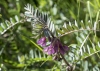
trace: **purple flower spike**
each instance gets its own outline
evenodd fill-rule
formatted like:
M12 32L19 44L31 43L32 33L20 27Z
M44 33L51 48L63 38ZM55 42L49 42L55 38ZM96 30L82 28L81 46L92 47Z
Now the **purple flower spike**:
M44 48L44 53L48 54L49 55L57 53L60 53L64 55L66 52L67 51L69 50L68 46L62 45L62 44L59 39L55 38L51 41L51 44L47 47Z
M44 37L40 38L37 42L37 44L43 47L46 46L46 37Z

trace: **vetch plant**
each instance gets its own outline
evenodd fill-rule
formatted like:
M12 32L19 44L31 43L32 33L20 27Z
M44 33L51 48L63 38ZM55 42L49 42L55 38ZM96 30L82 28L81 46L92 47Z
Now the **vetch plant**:
M70 21L69 24L64 23L63 27L60 28L62 29L56 28L55 30L55 26L48 17L48 15L44 13L40 13L36 8L36 10L29 4L27 4L25 8L25 14L27 21L31 22L31 24L33 28L33 35L39 35L37 36L41 35L42 36L37 42L37 44L41 46L42 48L43 46L43 52L48 55L53 55L53 59L60 61L58 60L63 59L67 66L68 67L66 67L68 71L70 71L74 70L75 65L76 67L77 62L90 56L94 54L95 54L96 51L100 51L95 49L94 45L89 38L90 35L88 34L92 33L93 34L92 30L93 31L99 31L99 28L95 26L99 25L97 23L96 21L93 26L88 22L85 27L85 25L82 21L80 25L75 21L75 24L72 24ZM69 50L69 47L61 43L60 39L58 38L64 36L68 34L70 34L73 33L77 36L76 38L79 44L80 45L74 44L70 44L70 47L75 47ZM69 60L73 62L70 63L68 62L64 55L67 51L68 52ZM88 46L92 46L84 43L86 43L86 41L87 41L93 45L93 49ZM82 36L80 38L79 35L76 34L76 32L80 32L78 33ZM81 25L81 27L79 26ZM49 45L48 43L49 41ZM90 51L91 49L91 53ZM95 33L96 35L96 32ZM99 41L98 42L99 44ZM85 47L87 48L84 48ZM74 56L71 56L72 55Z
M25 5L24 10L25 8L24 18L20 18L20 16L15 16L14 18L10 18L10 21L6 20L5 22L1 23L0 24L0 40L1 40L0 44L3 43L2 40L6 41L4 43L4 45L0 45L1 50L0 51L0 55L2 56L0 61L2 64L2 65L6 66L8 64L3 64L6 63L7 63L17 68L21 67L22 68L26 69L31 66L32 68L38 65L39 62L40 66L38 66L39 68L46 64L43 63L47 62L49 66L53 64L49 64L51 63L54 62L54 66L50 68L52 71L56 71L59 67L59 70L63 71L89 71L100 70L99 67L100 62L98 61L100 57L99 53L100 51L100 32L99 13L100 11L96 11L97 13L96 19L92 17L91 5L95 6L89 1L87 1L87 9L85 10L89 11L89 13L88 15L86 11L86 17L85 22L82 20L78 19L73 22L62 23L59 25L57 20L53 23L46 13L41 12L37 9L35 9L29 4ZM7 53L6 57L7 55L8 57L8 53L13 55L11 59L12 59L11 62L9 59L5 59L4 56ZM16 56L18 56L18 59L19 63L17 62L12 61L14 59L17 59ZM7 49L8 52L4 51L5 47L9 48ZM24 23L28 25L27 27L23 27ZM12 37L4 39L7 35L7 38L9 35ZM28 26L31 30L26 30L26 29ZM69 12L73 15L74 12L71 12L69 9ZM63 18L65 17L61 14L59 15ZM15 51L10 51L10 49L13 50L17 50ZM56 5L54 9L54 12L56 9ZM8 47L9 44L13 44L12 45ZM23 55L24 51L26 51L25 56L24 53ZM74 10L74 7L70 8ZM79 13L78 12L78 16L79 18ZM33 48L33 47L37 47L38 48ZM28 55L27 51L28 52L30 53ZM48 62L48 61L52 61L49 63ZM79 5L81 8L80 4L79 2ZM25 45L21 44L24 43ZM97 0L96 0L96 1L100 2ZM34 42L35 40L36 42L36 43ZM33 37L35 38L30 38ZM43 62L42 64L40 63ZM27 49L28 46L28 50Z
M37 42L37 44L44 48L43 51L45 53L48 55L56 55L56 57L54 57L55 60L61 58L62 59L63 59L69 68L70 71L72 71L72 67L70 65L64 57L64 54L67 53L65 52L69 50L68 46L62 44L60 40L59 41L58 37L55 36L53 32L56 30L51 31L53 30L50 30L49 26L51 26L48 24L55 25L51 23L50 19L48 19L47 14L45 14L41 13L37 10L34 11L33 6L32 8L30 4L27 4L25 8L26 12L25 10L25 15L27 19L27 21L31 22L31 24L33 27L32 26L33 30L34 33L33 34L35 33L39 35L40 32L40 35L43 34L42 38L40 38ZM51 44L47 45L47 43L48 42ZM46 41L46 39L47 37L48 41ZM59 58L58 57L59 55Z
M33 31L33 35L37 35L40 36L41 34L41 38L37 41L37 44L41 46L42 48L43 46L43 52L48 55L53 55L53 59L55 60L59 60L58 61L62 59L63 59L67 66L66 67L68 71L73 71L75 66L77 63L77 62L90 56L94 54L95 54L96 51L100 51L95 49L97 48L93 47L95 46L91 41L89 38L89 37L93 30L94 31L99 31L99 28L95 26L99 25L98 24L96 19L96 21L92 27L92 24L87 24L87 25L86 27L82 21L80 25L79 26L75 20L75 24L71 24L71 22L69 22L69 24L64 23L63 27L60 28L62 29L56 28L55 27L55 26L48 17L48 15L44 13L40 13L36 8L36 10L29 4L27 4L25 8L26 12L25 10L25 14L27 21L31 22L31 24L33 29L32 33ZM69 46L74 47L76 48L74 50L73 47L70 51L69 48L69 47L61 43L60 39L58 38L64 36L68 34L71 34L72 33L76 34L77 37L76 38L79 43L79 45L75 44L72 44ZM71 57L70 60L71 59L70 61L72 61L70 64L65 57L66 55L65 56L63 55L67 52L69 51L68 56ZM80 38L75 32L82 32L80 31L84 31L83 32L79 34L83 37ZM87 40L90 41L91 45L87 45L89 44L85 45L85 44ZM93 49L92 49L88 46L91 46L92 44ZM72 56L72 58L70 54L72 54L75 56ZM95 34L97 33L95 32L94 32ZM77 49L76 46L78 47ZM86 47L88 48L83 48ZM92 50L91 52L89 51ZM81 24L81 28L80 26ZM87 53L86 51L87 49ZM88 32L89 31L91 32ZM82 35L83 34L85 35ZM99 41L98 42L99 44Z

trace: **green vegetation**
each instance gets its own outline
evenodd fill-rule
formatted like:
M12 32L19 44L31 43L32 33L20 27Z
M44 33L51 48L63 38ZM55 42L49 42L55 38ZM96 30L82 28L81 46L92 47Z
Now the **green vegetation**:
M48 19L47 23L48 27L53 34L54 35L58 38L60 39L61 43L69 47L69 49L64 56L64 57L69 64L72 65L73 70L72 71L100 71L100 19L100 0L52 0L0 0L0 71L67 71L65 70L70 71L72 70L68 70L69 66L64 62L63 57L60 57L63 59L59 60L53 60L54 56L55 58L55 54L53 55L48 55L43 52L44 48L38 45L37 42L43 35L43 34L38 33L42 27L46 28L44 24L41 25L41 21L42 23L44 22ZM38 18L39 22L35 21L36 20L32 17ZM39 23L37 24L32 26L33 23ZM41 13L41 18L40 16ZM46 37L48 36L47 34ZM48 45L50 44L49 42Z

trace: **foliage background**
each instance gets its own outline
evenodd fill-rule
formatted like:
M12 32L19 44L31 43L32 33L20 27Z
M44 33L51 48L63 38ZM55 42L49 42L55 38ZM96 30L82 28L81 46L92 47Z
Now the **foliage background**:
M61 62L52 60L52 56L48 56L46 55L37 48L41 48L36 44L37 39L32 38L32 28L30 23L28 22L21 23L23 22L20 23L14 26L8 30L3 34L0 35L0 70L3 71L37 71L45 71L65 71L65 69L59 65L61 65ZM0 22L4 23L6 19L10 21L10 18L14 18L16 14L17 15L20 21L22 19L22 15L23 15L25 11L24 8L27 3L31 4L34 8L39 8L37 9L41 12L47 12L49 16L55 25L57 25L58 28L63 26L65 22L66 23L69 23L70 20L71 24L75 24L75 19L77 23L79 28L81 27L81 23L85 24L85 27L89 26L90 27L92 26L94 29L95 22L99 22L100 17L99 16L100 0L58 0L0 0ZM64 29L57 30L57 33L61 34L61 38L60 38L62 42L70 47L70 50L68 54L65 55L65 56L69 63L74 63L75 65L75 71L98 71L100 70L100 29L100 25L97 25L96 29L99 30L99 31L96 31L96 33L93 31L80 31L79 33L75 32L77 33L64 34L67 32L65 31L61 31ZM88 52L90 50L90 54L84 55L84 52L82 56L80 56L80 54L77 56L77 52L81 46L84 41L84 40L86 37L90 37L88 39L82 48L88 47L92 49L87 49L85 50ZM78 61L73 59L73 61L70 59L74 57L75 55L76 59L79 55ZM70 28L72 27L69 27L69 31L70 33ZM1 28L0 28L1 31L3 29ZM74 51L71 54L70 52ZM91 47L93 46L94 48ZM75 47L75 51L74 49Z

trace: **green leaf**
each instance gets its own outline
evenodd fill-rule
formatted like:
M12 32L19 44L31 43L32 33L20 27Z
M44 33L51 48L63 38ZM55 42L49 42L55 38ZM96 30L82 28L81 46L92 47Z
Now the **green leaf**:
M43 49L36 44L36 43L31 40L29 41L36 46L40 51L43 51Z

